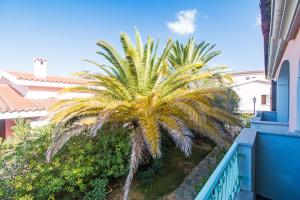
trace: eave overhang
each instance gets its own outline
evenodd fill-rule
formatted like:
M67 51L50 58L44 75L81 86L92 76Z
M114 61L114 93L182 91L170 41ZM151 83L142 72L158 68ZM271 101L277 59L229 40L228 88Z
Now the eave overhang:
M272 0L271 5L271 18L269 38L268 58L267 62L266 73L268 79L274 79L275 75L285 50L289 41L294 39L298 30L300 23L300 15L299 6L300 0Z

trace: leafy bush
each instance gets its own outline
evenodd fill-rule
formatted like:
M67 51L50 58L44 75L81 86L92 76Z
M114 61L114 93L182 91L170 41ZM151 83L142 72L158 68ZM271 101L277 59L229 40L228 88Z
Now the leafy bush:
M15 119L16 123L15 126L12 127L12 131L14 132L16 137L20 138L22 140L26 140L27 137L30 137L31 133L32 133L30 123L29 124L28 120L24 119L25 118Z
M146 165L142 166L140 170L138 172L138 178L141 184L146 185L148 185L152 183L154 179L155 175L162 175L163 173L163 158L159 158L161 159L156 159L151 161Z
M221 96L215 99L215 105L227 111L232 114L237 114L239 110L239 105L240 99L238 95L234 90L229 87L225 87L224 85L223 89L225 90L227 98L225 99L222 97Z
M253 116L253 114L243 113L240 115L240 118L242 122L243 127L248 128L250 128L250 123L251 119Z
M88 192L85 197L85 200L105 200L106 198L107 193L106 189L108 182L108 180L106 179L96 179L92 181L92 185L94 189L93 190Z
M127 135L126 130L121 129L109 130L103 130L94 139L84 136L73 137L68 143L50 163L45 163L45 152L51 141L51 126L30 130L32 134L24 140L13 143L5 143L0 145L0 199L75 199L82 198L86 195L86 199L95 199L93 195L97 195L101 199L105 199L107 184L107 180L112 180L115 178L126 175L128 169L127 162L130 151L130 144Z

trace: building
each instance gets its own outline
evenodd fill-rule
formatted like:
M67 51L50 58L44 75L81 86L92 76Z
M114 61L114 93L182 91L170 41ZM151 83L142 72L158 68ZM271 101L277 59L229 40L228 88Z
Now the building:
M0 71L0 136L5 138L12 135L11 128L14 124L16 118L23 118L30 119L32 126L42 125L46 123L47 109L55 102L59 99L70 98L88 94L76 93L72 93L60 94L59 91L64 88L79 85L84 83L84 80L79 79L55 76L47 76L47 60L39 58L35 58L34 61L34 71L32 74L28 73L19 72L3 70Z
M196 198L197 200L216 199L260 199L293 200L300 199L299 181L300 175L300 105L300 0L260 0L260 4L262 20L262 29L264 37L265 65L265 73L267 78L272 82L271 97L272 111L268 111L258 112L256 116L251 120L251 127L243 129Z
M240 99L239 108L240 112L245 113L254 113L254 103L253 101L255 97L255 110L266 111L270 111L270 91L271 87L270 85L270 81L265 78L265 74L263 70L258 70L254 71L247 71L235 72L229 73L232 75L233 81L232 89L239 95Z

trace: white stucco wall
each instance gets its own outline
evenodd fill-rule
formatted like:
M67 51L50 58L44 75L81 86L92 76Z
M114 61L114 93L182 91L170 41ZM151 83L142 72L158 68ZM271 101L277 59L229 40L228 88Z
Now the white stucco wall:
M93 95L93 94L86 93L74 92L67 92L69 93L58 94L57 98L60 99L65 99L78 98L89 97Z
M25 96L26 98L33 99L46 99L53 98L57 96L57 92L53 91L36 91L28 90L28 91Z
M232 74L232 78L234 83L236 84L243 83L247 81L258 80L267 81L265 77L264 71L261 71L261 73L257 73L241 74Z
M31 126L32 127L41 127L47 125L49 123L49 119L48 118L44 118L42 117L37 119L31 120L30 124Z
M90 95L86 93L73 92L61 93L60 94L59 90L47 91L46 89L44 90L32 90L29 88L24 86L20 86L18 87L14 87L14 88L27 98L30 99L47 99L52 98L65 99L69 98L86 97Z
M239 95L240 99L239 110L244 113L253 113L254 109L254 105L253 100L254 96L256 98L256 102L255 107L256 107L256 111L269 111L270 109L270 84L267 82L254 81L232 87L236 92ZM261 95L267 95L267 104L262 106L261 101Z
M0 113L0 119L8 119L25 118L29 118L36 117L47 116L48 112L46 110L42 110L40 111L28 111L14 112L10 112Z
M297 94L297 83L299 71L300 50L300 30L298 30L298 32L294 40L289 41L289 42L282 57L281 61L278 68L277 69L275 77L278 79L279 73L282 66L282 63L287 60L289 61L290 69L290 87L289 110L289 130L293 132L293 131L298 130L300 126L297 127L297 109L300 105L297 105L297 95L300 95L300 94ZM276 102L279 103L281 102Z

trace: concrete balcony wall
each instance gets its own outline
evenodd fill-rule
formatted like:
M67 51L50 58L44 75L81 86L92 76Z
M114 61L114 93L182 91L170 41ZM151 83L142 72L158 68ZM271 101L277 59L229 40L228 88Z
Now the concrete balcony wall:
M254 157L255 153L255 147L256 131L246 128L241 132L227 152L219 164L205 184L198 195L197 194L196 200L203 200L218 199L227 200L231 199L240 200L253 200L253 194L254 189L255 159Z
M240 178L241 176L240 183L240 187L241 191L253 192L254 190L255 159L255 151L256 131L248 128L244 128L236 139L235 142L239 144L238 149L239 157L239 162Z
M261 120L264 121L277 122L277 112L273 111L264 111L262 112L261 113Z
M299 157L300 147L300 135L289 133L281 133L259 132L256 137L255 170L255 193L272 199L282 200L293 199L300 199L300 191L299 187L300 173L300 161Z
M225 189L225 194L221 193L221 199L249 199L254 199L256 194L272 199L280 200L295 199L300 199L300 191L299 187L300 173L300 161L299 157L300 149L300 134L288 132L288 123L276 122L276 112L259 113L251 120L251 128L247 128L243 129L217 168L207 182L199 194L196 199L203 200L220 195L220 192L225 188L223 179L230 181L225 183L232 186L231 189ZM231 160L237 151L238 155L238 168L236 172L239 176L238 180L230 178L227 171L232 168ZM240 184L237 191L235 186L237 182Z
M263 111L265 112L257 112L257 115L253 118L251 120L250 125L251 123L251 128L256 130L259 131L264 131L269 132L267 131L274 132L283 133L288 132L289 128L289 123L281 122L277 122L277 112L267 111Z

